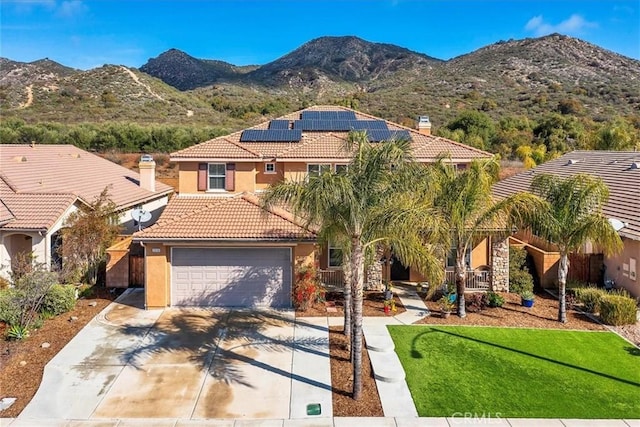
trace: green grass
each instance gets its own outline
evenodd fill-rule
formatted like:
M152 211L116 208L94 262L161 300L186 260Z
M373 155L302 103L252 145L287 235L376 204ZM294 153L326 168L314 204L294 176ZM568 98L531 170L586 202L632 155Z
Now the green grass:
M577 418L640 418L640 351L613 333L595 332L503 328L413 326L389 326L395 349L405 370L407 382L420 416L453 416L456 412L497 417Z

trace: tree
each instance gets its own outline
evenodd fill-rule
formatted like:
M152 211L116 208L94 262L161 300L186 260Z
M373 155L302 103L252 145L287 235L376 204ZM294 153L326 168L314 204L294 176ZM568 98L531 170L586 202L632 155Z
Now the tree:
M455 249L455 265L454 270L457 291L458 315L462 318L466 317L464 293L466 289L466 273L465 254L478 242L491 235L506 235L512 230L529 222L535 213L543 204L540 199L528 193L518 193L498 201L494 199L491 193L491 186L497 180L499 165L497 159L473 161L466 169L461 170L441 157L430 170L430 177L426 180L431 183L431 190L434 194L433 206L441 218L446 218L444 224L450 243L448 247Z
M496 133L494 122L489 116L479 111L468 110L461 113L451 122L446 126L450 131L462 130L465 136L462 142L464 142L482 149L485 149L491 146Z
M373 260L378 244L392 245L398 257L407 265L411 265L428 275L441 273L442 268L438 259L422 241L412 224L402 221L402 216L392 214L400 200L407 199L407 195L421 176L409 172L409 168L415 164L412 160L409 141L391 141L369 144L366 132L351 132L345 148L355 154L346 171L338 173L328 171L300 182L282 181L269 188L262 197L266 206L284 203L298 216L305 219L307 225L317 225L322 240L339 242L349 256L351 282L350 290L352 298L351 310L352 316L350 324L345 324L345 329L351 328L351 345L353 369L353 399L360 400L362 389L362 319L364 274L367 259ZM422 221L429 221L432 216L422 215ZM386 217L394 217L395 221L385 221ZM345 306L345 312L348 317L349 306ZM349 296L349 288L345 293Z
M606 253L618 253L622 248L622 241L606 217L602 214L602 208L607 201L609 194L608 187L600 178L585 174L579 174L563 179L550 174L541 174L535 176L531 184L531 191L547 201L546 207L539 212L533 223L532 232L548 242L557 246L560 256L558 271L559 301L558 320L563 323L567 323L566 312L566 283L569 265L568 253L580 251L587 242L591 242L599 247Z
M114 203L110 200L107 186L95 199L90 205L83 205L68 217L62 230L62 243L59 250L63 261L63 272L66 277L86 277L91 284L95 285L100 264L105 260L106 250L113 242L119 233L120 227Z

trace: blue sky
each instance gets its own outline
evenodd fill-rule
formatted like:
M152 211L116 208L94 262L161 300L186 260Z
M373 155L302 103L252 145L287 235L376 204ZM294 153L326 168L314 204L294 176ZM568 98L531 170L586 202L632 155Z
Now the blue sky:
M640 59L640 0L495 0L475 1L465 0L279 0L221 0L217 1L193 0L172 1L154 0L0 0L0 56L27 62L46 57L74 68L87 69L108 63L139 67L149 59L171 48L177 48L199 58L223 60L237 65L264 64L290 52L311 39L322 36L354 35L373 42L390 43L445 60L502 40L535 37L556 32L576 37L629 57Z

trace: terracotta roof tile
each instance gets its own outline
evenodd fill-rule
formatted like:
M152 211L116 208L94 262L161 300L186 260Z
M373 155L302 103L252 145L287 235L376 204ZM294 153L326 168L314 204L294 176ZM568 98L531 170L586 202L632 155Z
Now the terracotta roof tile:
M607 217L619 219L627 225L619 231L620 235L636 240L640 240L640 152L585 151L574 151L561 157L542 164L533 169L508 178L495 184L493 188L493 193L501 198L519 191L528 191L534 175L540 173L549 173L562 177L566 177L581 173L586 173L602 178L609 188L610 195L608 203L603 207L603 212ZM632 164L638 162L638 168L632 168Z
M315 234L297 224L290 213L280 209L275 208L269 211L262 208L256 196L247 193L239 195L231 196L189 196L179 195L172 198L159 219L154 225L134 235L135 240L158 239L236 240L265 240L270 241L315 240Z
M109 192L112 200L121 209L163 196L172 192L172 188L160 182L156 182L156 192L151 192L139 187L139 174L100 157L70 145L28 144L2 144L0 148L0 169L16 193L61 194L73 194L88 202L92 202L108 184L112 186Z
M5 206L13 218L1 226L3 230L14 229L31 229L38 230L47 229L54 225L71 205L75 203L78 199L74 194L41 194L35 193L21 194L3 191L0 194L1 201L0 206Z
M178 161L182 160L205 159L215 160L220 159L276 159L298 160L329 158L344 161L350 160L352 154L340 149L342 142L347 136L349 132L303 132L301 142L240 142L242 130L223 137L215 138L171 154L171 158ZM407 130L411 133L413 154L420 161L427 162L434 161L440 154L449 154L454 161L467 161L471 159L492 157L490 153L447 139L430 135L424 135L414 129L408 128L392 122L386 121L389 130ZM381 120L376 117L344 107L336 106L316 106L291 113L273 120L298 120L302 111L353 111L358 120ZM269 122L265 122L248 129L267 129Z

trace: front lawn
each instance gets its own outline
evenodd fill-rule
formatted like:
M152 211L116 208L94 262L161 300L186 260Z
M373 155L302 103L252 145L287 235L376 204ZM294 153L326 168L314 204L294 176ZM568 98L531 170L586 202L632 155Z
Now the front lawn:
M595 418L640 418L640 351L613 333L555 330L446 326L389 326L395 349L405 370L407 382L420 416L439 417L461 416L466 413L478 417Z

